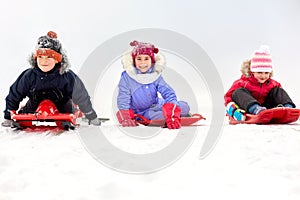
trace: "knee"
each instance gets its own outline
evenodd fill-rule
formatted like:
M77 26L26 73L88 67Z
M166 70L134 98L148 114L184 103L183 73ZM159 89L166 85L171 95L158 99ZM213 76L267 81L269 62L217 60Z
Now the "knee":
M250 91L244 88L239 88L235 90L232 95L232 99L234 99L244 93L250 94L252 93L248 92Z
M161 110L157 111L159 110L155 111L153 110L149 110L143 114L145 117L151 120L156 119L163 119L163 115Z
M269 95L276 95L274 96L281 95L286 95L287 94L285 90L283 88L279 87L275 87L273 88L269 91Z
M234 99L238 96L239 96L241 92L245 92L244 89L245 88L239 88L235 90L232 94L232 99Z
M64 102L60 102L56 104L57 108L60 111L58 112L65 113L74 113L75 108L74 107L73 101L70 98L68 101L63 103Z
M183 101L179 101L178 104L179 102L179 106L181 110L181 116L185 116L189 113L190 109L190 108L187 102Z

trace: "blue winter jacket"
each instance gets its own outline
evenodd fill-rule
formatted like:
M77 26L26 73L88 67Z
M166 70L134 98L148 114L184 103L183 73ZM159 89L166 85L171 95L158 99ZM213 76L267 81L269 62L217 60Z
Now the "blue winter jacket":
M117 101L118 101L118 108L121 110L125 110L132 109L136 113L144 112L152 106L159 103L167 102L171 102L177 104L177 98L174 91L164 80L162 76L159 76L158 79L151 83L147 84L143 84L136 81L129 76L125 70L121 75L121 79L119 83L119 93ZM159 101L158 93L160 93L164 101Z
M117 103L119 110L125 110L132 109L136 113L143 113L152 107L156 106L157 104L161 105L166 102L178 104L176 95L173 89L166 83L161 75L164 66L164 62L162 57L156 57L156 64L145 73L147 74L142 74L134 67L132 63L132 59L130 55L128 57L126 54L123 60L123 65L125 70L122 74L118 85L119 91L117 99ZM160 94L162 98L159 97L158 93Z

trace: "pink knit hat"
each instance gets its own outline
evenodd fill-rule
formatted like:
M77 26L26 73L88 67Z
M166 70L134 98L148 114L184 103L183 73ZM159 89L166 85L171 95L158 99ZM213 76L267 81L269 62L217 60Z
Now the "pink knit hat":
M130 45L134 47L132 51L132 57L134 62L136 56L139 55L149 55L152 61L152 63L155 63L155 56L154 54L158 53L159 50L153 44L149 43L147 43L139 42L135 40L131 42L130 41Z
M259 49L255 51L254 52L251 60L250 69L251 72L272 72L272 61L269 49L270 48L266 45L261 45Z

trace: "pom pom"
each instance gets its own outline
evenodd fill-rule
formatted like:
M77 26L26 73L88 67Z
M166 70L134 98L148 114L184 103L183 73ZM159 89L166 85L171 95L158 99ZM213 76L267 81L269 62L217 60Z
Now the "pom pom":
M258 51L259 53L263 53L270 54L269 46L265 45L261 45Z
M131 42L130 41L130 46L137 46L139 42L135 40Z
M47 36L49 36L51 38L57 38L57 34L55 32L51 31L50 30L47 34Z
M159 51L159 49L158 48L154 48L153 51L156 55Z

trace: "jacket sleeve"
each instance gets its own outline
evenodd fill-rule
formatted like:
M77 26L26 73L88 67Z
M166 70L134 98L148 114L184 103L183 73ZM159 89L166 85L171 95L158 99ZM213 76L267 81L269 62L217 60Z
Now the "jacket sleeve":
M159 77L157 81L158 85L157 86L158 91L166 102L175 103L173 104L178 104L177 99L177 97L174 90L167 84L163 78L164 77Z
M228 90L224 96L225 104L224 102L225 106L228 104L228 103L233 101L232 99L232 95L236 89L240 88L241 86L242 88L242 83L241 79L237 80L232 84L232 85L229 90Z
M117 101L117 105L119 110L126 110L130 109L131 97L131 92L129 87L127 86L129 85L126 81L126 79L125 72L123 72L120 79L118 86L119 91L118 92Z
M91 120L97 117L97 115L92 106L92 105L89 94L88 93L81 79L74 73L72 73L75 80L74 79L74 83L72 97L73 102L78 105L80 110L84 113L87 118Z
M9 93L6 98L6 108L4 112L8 112L12 110L18 110L19 106L19 104L26 96L27 95L30 88L30 82L29 75L31 75L27 72L31 69L28 69L23 72L20 75L14 83L10 86Z

